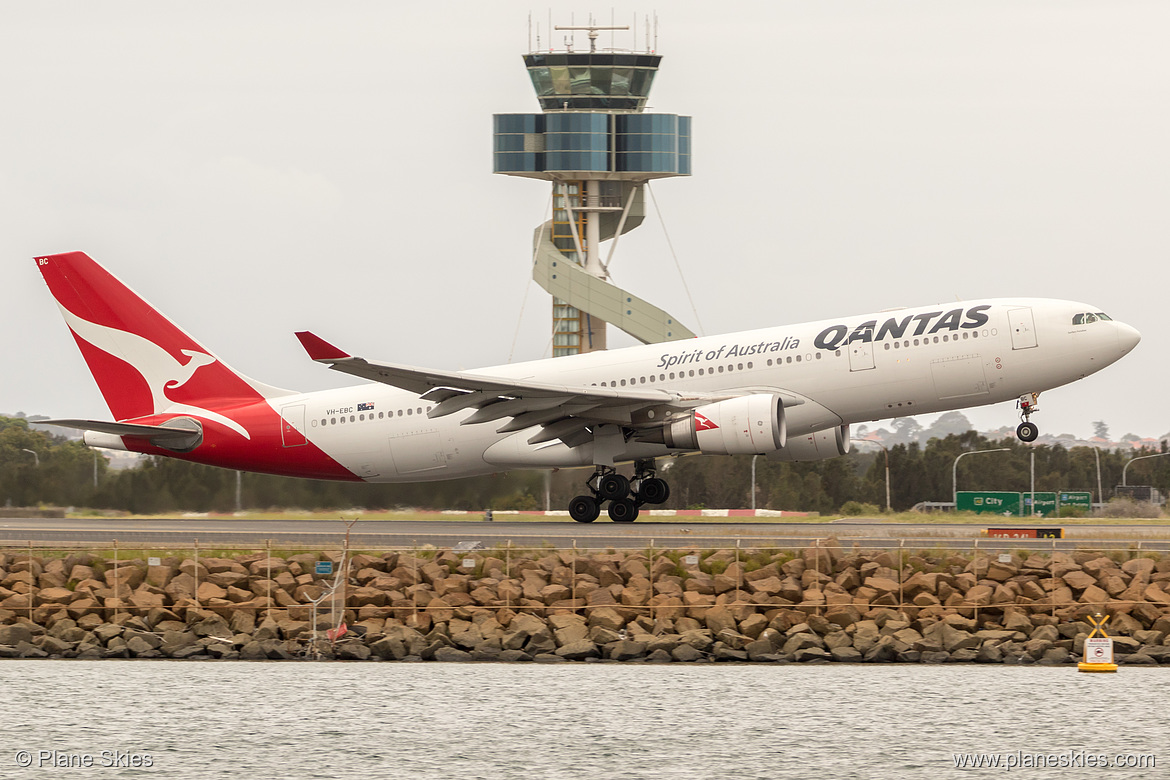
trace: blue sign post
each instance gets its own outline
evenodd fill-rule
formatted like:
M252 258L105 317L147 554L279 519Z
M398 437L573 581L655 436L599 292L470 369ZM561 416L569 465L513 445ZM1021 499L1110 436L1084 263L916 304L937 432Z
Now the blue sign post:
M333 571L333 563L330 561L318 561L315 565L315 573L318 575L330 575Z

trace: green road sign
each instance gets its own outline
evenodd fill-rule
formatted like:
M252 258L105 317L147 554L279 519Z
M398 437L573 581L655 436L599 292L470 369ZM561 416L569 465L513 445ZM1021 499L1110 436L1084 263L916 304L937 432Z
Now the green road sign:
M1019 516L1021 503L1021 494L1015 492L993 491L959 491L957 495L956 509L960 511L1013 516Z
M1092 493L1087 491L1081 492L1066 492L1059 493L1059 507L1071 506L1083 509L1087 512L1092 511Z
M1030 516L1034 514L1042 516L1048 516L1056 513L1057 505L1057 494L1053 492L1038 492L1034 494L1026 492L1022 494L1022 509L1021 516Z

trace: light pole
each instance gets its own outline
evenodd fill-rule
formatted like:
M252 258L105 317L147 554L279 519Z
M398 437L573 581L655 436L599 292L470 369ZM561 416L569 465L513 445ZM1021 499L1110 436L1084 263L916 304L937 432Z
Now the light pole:
M28 493L32 492L29 484L32 480L27 476L27 472L22 468L20 471L21 477L22 501L27 504L28 500ZM21 448L21 451L34 455L35 467L39 469L39 456L34 450L27 448Z
M1170 455L1169 451L1164 453L1158 453L1153 455L1141 456L1133 458L1126 462L1125 466L1123 467L1122 482L1123 487L1127 487L1126 477L1126 473L1129 466L1135 461Z
M1029 495L1031 502L1032 508L1030 516L1035 517L1036 515L1035 504L1035 449L1031 449L1030 456L1030 491Z
M1096 464L1097 489L1097 500L1099 504L1104 505L1104 498L1102 488L1101 473L1099 457L1099 449L1095 446L1093 446Z
M994 452L1009 451L1010 447L960 453L953 462L952 473L953 503L957 511L957 464L962 457L969 455Z
M754 513L756 509L756 460L759 456L754 454L751 463L751 509Z
M862 444L872 444L881 448L884 452L885 464L885 478L886 508L887 513L892 512L891 499L890 466L889 468L889 451L884 445L876 441L865 439L852 440L853 443Z

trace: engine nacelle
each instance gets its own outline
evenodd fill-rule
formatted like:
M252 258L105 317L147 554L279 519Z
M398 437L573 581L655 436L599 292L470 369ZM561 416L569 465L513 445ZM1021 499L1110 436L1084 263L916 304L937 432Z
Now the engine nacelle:
M788 438L785 448L769 455L770 459L779 461L798 462L824 460L846 455L850 450L850 425L843 425L814 432L802 436Z
M695 450L705 454L767 454L786 446L786 425L782 398L775 394L752 394L699 407L680 420L676 420L663 430L665 445L674 449Z

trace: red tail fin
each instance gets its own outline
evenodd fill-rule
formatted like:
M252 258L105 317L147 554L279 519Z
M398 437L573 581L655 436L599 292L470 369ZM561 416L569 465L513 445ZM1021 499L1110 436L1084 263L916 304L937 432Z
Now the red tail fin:
M67 323L115 419L124 420L170 411L207 407L211 402L254 401L289 394L239 375L83 252L36 257L36 262Z

